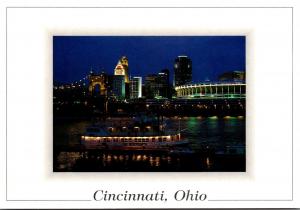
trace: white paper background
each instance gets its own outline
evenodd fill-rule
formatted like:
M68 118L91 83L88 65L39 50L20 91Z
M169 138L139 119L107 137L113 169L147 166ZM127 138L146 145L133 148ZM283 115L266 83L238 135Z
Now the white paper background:
M99 208L114 208L167 207L171 208L228 207L291 207L296 205L296 201L238 201L176 202L171 197L176 190L185 189L195 190L208 194L208 200L292 200L292 50L292 8L180 8L176 9L150 8L146 9L114 8L70 9L64 8L7 8L7 88L8 92L7 109L7 162L7 200L91 200L95 190L102 189L117 193L126 191L150 193L165 190L169 201L165 203L156 202L117 202L111 203L88 201L48 201L1 201L1 207L38 207ZM247 173L52 173L52 35L247 35ZM0 193L5 199L5 190Z

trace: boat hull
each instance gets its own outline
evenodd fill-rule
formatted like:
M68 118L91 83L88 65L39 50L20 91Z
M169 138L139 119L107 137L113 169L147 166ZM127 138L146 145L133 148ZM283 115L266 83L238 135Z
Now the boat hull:
M148 137L148 141L147 143L147 138L143 137L134 137L130 138L131 140L132 141L126 140L123 139L128 137L119 137L115 138L113 137L108 141L107 139L103 140L104 137L91 136L82 136L81 139L81 144L85 146L86 148L91 149L99 149L122 150L166 150L174 147L178 147L187 145L190 143L186 140L180 139L180 136L175 135L173 139L171 136L167 136L170 137L165 139L162 137L156 137L153 139L158 140L153 142ZM124 142L121 141L124 140Z

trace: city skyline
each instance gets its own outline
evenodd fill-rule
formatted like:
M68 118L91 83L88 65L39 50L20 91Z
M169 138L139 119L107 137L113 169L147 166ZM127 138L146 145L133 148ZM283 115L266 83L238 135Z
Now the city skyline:
M163 36L80 36L53 36L53 60L54 82L69 83L80 79L84 76L88 74L90 70L97 72L103 71L108 74L114 74L114 69L122 55L128 57L129 74L131 77L140 76L144 78L149 74L156 73L163 69L170 69L170 82L173 81L174 69L174 63L177 56L186 55L191 59L193 64L192 81L197 82L207 80L215 81L219 75L225 72L238 70L245 71L245 48L245 36Z

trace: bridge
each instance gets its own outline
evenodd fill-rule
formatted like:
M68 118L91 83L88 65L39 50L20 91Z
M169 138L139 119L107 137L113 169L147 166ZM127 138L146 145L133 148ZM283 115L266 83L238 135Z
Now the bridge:
M88 91L90 95L94 95L97 88L99 91L99 95L107 95L107 75L104 73L94 73L92 70L90 73L77 81L72 82L68 84L58 85L54 85L54 90L66 90L70 89L70 90L74 89L83 88L88 88Z

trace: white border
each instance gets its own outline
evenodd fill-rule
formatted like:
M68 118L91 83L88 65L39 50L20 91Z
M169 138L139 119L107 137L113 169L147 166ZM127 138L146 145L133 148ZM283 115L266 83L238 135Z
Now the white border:
M258 107L256 106L257 104L253 103L255 104L250 104L250 105L254 107L250 109L250 114L253 113L251 114L255 113L255 117L259 117L261 115L265 115L266 113L261 112L257 112L257 110L260 111L260 110L265 111L266 106L264 109L260 109L261 107L262 106ZM137 179L137 181L135 181L129 177L126 178L127 182L134 182L136 186L136 183L139 183L139 181L141 177L137 174L130 174L131 175ZM174 176L175 179L180 180L183 185L183 186L187 187L188 186L193 186L187 183L186 184L186 180L181 180L180 176L182 176L182 174L179 176L175 174L172 174L172 178ZM277 72L280 74L276 76L276 71L275 71L275 81L277 81L279 75L282 76L280 79L284 79L285 77L285 75L280 73L281 71ZM207 177L208 182L209 181L218 177L220 178L218 175L214 174L212 175L209 176L211 177ZM265 53L270 51L264 48L262 50L265 52L259 52L261 57L264 57ZM276 22L279 29L283 29L282 28L281 26L280 28L278 23L284 22L283 19L285 18L279 18L281 19L277 22L272 19L275 23ZM119 179L120 177L114 174L109 174L113 176L113 177L108 178L115 181L117 180L113 178L115 178ZM250 178L248 175L248 180L249 182L249 178L253 180L253 178L255 179L257 174L250 174ZM55 181L55 182L59 183L60 182L58 177L52 176L50 176L53 181L53 177ZM211 206L212 205L215 207L219 205L220 204L204 204L203 207ZM239 179L238 177L237 179L236 174L234 180L243 180L243 177L246 177L242 175L241 174ZM49 84L46 79L46 86L45 86L44 81L40 85L44 86L47 90L47 88ZM257 78L252 74L252 78L255 78L255 85L259 84L261 83L257 82ZM248 77L247 85L248 83L248 90L249 88L249 84L251 88L251 82L252 80L249 81L249 76ZM248 94L248 101L247 103L249 102L249 97L251 100L251 93L253 94L253 92L256 93L255 91L249 93ZM252 55L255 59L259 55L253 55L253 52L251 53L250 51L250 59ZM157 181L157 176L152 176L152 174L150 178L155 181L156 179ZM279 145L271 145L271 149L273 148L277 149ZM251 29L251 33L257 35L257 30L252 31L254 29ZM265 119L256 119L253 121L257 122ZM250 115L251 116L247 116L247 119L249 119L251 123L251 117L254 117ZM43 78L44 80L43 74L41 75L40 75L36 78ZM14 25L20 20L13 20ZM13 34L15 38L17 34L19 38L20 33ZM189 174L183 174L187 176L185 177L190 177L191 179L191 175ZM74 176L73 178L68 175L62 175L71 178L69 179L74 179ZM82 175L86 178L91 178L91 176ZM278 45L281 47L284 49L285 49L285 45ZM248 76L249 74L249 66L247 66L247 70ZM39 92L37 93L43 95L43 90ZM260 19L258 18L261 24L262 21L263 23L263 19ZM248 147L255 146L256 146L256 144L252 144ZM21 15L18 11L18 16L16 17L21 17ZM211 24L206 26L209 28L213 25ZM216 31L212 30L210 30L214 32L214 34L218 34ZM250 39L256 41L257 41L257 37L253 38L255 39ZM41 40L38 39L33 41L43 41L45 40ZM166 178L167 177L163 175L165 174L160 174L161 176ZM89 24L83 26L89 28ZM191 34L195 34L195 31L191 31ZM161 35L162 29L158 30L160 33ZM112 30L114 35L116 32L117 31ZM256 164L251 161L250 166L251 168L251 164ZM9 108L14 107L8 104ZM260 90L258 89L260 88L256 89L256 88L252 86L255 90ZM148 179L146 178L142 180L140 181L144 181ZM23 75L21 72L21 75L26 77L26 74ZM221 204L221 206L228 205L226 204ZM250 68L251 69L253 69L253 65L252 68L250 63ZM44 110L35 110L38 112ZM287 130L290 125L288 123L287 128ZM38 157L43 157L42 153L40 153L41 156ZM163 206L170 207L172 206L165 205ZM248 135L247 138L247 143L248 141L249 137ZM25 18L21 20L24 21L25 21L26 18ZM290 27L286 25L282 27ZM66 29L68 28L64 28L64 31L68 30ZM31 109L31 106L27 107L27 108ZM126 176L130 175L129 174L125 173ZM172 186L170 189L170 186L168 189L172 190ZM95 206L99 208L100 207L96 205L92 205ZM249 61L249 58L247 54L247 58L248 60ZM271 74L271 76L269 77L274 79ZM19 81L22 85L22 81L17 80ZM192 207L195 205L189 204ZM151 34L155 33L155 29L154 32L150 33ZM20 48L18 48L16 46L15 50ZM286 56L288 57L291 55L289 54ZM254 72L258 73L255 69ZM257 97L253 98L252 99L257 99ZM75 11L71 11L72 14ZM226 28L226 27L222 25L222 27ZM255 154L257 155L257 149ZM10 176L8 177L13 177L14 179L14 176ZM125 32L122 32L126 34L126 29ZM249 104L248 104L247 105L249 109ZM261 155L263 153L258 153L259 154ZM264 17L265 15L267 13L264 13ZM256 44L254 48L257 47ZM268 72L270 73L274 73L274 72ZM8 86L9 84L9 79L8 81ZM9 122L9 117L8 119L8 124ZM25 145L25 149L26 147L28 145ZM232 175L228 174L230 178L230 176ZM136 26L136 23L133 25ZM263 148L258 148L258 149L262 149ZM242 182L245 183L245 180ZM284 186L280 187L282 188L283 187L284 189ZM138 34L139 34L138 30L137 33ZM271 58L269 57L267 56L267 58ZM34 72L35 74L38 72ZM286 84L288 83L284 83L284 85ZM24 92L26 93L26 89ZM247 114L249 115L249 111ZM248 165L249 165L248 163L247 167L248 169ZM256 169L255 172L256 173L257 173ZM49 196L49 192L47 195ZM109 204L110 206L113 204ZM38 22L41 20L36 21ZM8 39L10 36L9 34ZM278 70L276 67L275 69ZM221 181L222 183L222 180L218 180ZM244 12L243 15L245 15ZM273 16L272 16L270 17L275 17ZM25 26L28 27L28 25ZM257 44L257 43L258 42L254 43ZM262 43L261 43L259 44L264 44ZM36 47L35 44L34 47ZM25 57L28 58L28 56ZM268 87L267 90L269 90ZM19 180L17 179L16 179L14 180ZM221 193L220 193L221 195L223 194ZM264 192L263 195L265 195ZM71 204L70 204L71 206L73 205ZM251 76L251 71L250 74ZM271 101L272 103L272 98ZM268 101L267 104L269 103ZM247 123L249 122L248 120ZM248 130L247 131L249 134ZM250 138L251 140L251 135ZM16 178L18 177L17 175ZM21 194L22 196L22 191ZM218 15L220 15L219 13ZM277 13L276 15L278 15ZM33 20L35 21L37 20ZM38 32L37 30L36 32ZM73 30L72 32L74 32ZM77 31L76 33L78 33ZM149 34L148 32L147 34ZM23 33L22 35L24 35ZM269 39L271 39L270 37ZM13 40L15 40L14 38ZM248 38L247 40L249 40ZM260 58L259 56L258 58ZM289 65L288 63L287 65ZM16 69L18 69L17 67ZM274 70L274 68L272 69ZM261 73L260 71L259 73ZM257 96L256 94L255 96ZM46 98L48 98L47 96ZM32 99L34 99L33 97ZM43 113L42 111L41 113ZM269 122L268 120L267 122ZM18 152L20 152L19 150ZM25 169L24 171L26 171ZM233 181L232 179L231 181ZM169 182L168 180L167 182ZM17 184L16 186L18 186ZM243 205L242 203L241 205ZM130 207L132 207L131 205ZM164 29L165 31L165 28ZM249 31L249 28L248 29ZM128 35L128 32L127 33ZM26 36L26 33L25 34ZM247 45L248 47L248 44ZM252 44L251 45L252 47ZM31 50L32 52L32 49ZM39 77L40 76L42 77ZM46 100L47 102L47 99ZM261 114L258 114L259 113ZM26 157L25 158L26 160ZM46 161L47 163L47 160ZM223 177L224 179L224 176ZM112 178L114 179L111 179ZM275 194L276 196L276 193ZM229 205L230 207L230 204ZM249 208L249 205L248 206Z

